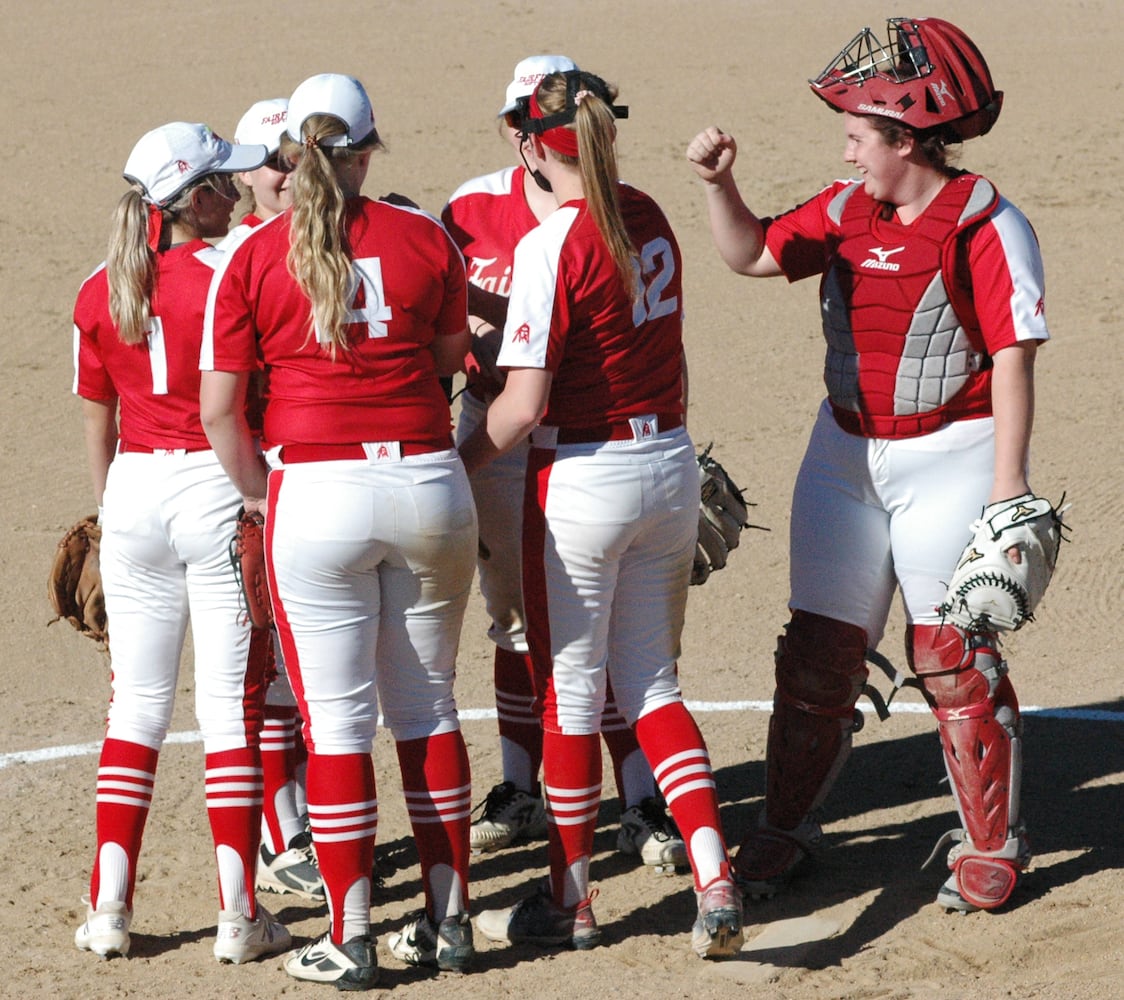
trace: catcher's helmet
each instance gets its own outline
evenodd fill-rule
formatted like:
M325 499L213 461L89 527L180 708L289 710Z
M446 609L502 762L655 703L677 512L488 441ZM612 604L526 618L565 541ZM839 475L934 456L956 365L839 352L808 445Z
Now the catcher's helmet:
M887 19L887 44L881 43L869 28L863 28L816 78L809 81L814 93L838 111L890 117L918 130L941 128L959 141L987 133L999 116L1004 93L995 89L987 64L976 45L956 26L935 17Z

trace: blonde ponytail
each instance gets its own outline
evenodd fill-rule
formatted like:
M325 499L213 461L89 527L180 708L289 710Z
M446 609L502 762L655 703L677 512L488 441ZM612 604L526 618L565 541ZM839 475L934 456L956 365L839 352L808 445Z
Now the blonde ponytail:
M148 243L148 207L143 200L140 185L133 185L119 201L114 213L107 250L106 264L110 315L122 341L127 344L141 343L151 322L150 306L156 283L156 255Z
M355 286L351 253L346 230L347 197L340 184L335 164L381 145L376 132L367 140L353 147L322 146L317 140L346 133L346 124L333 116L319 115L308 118L302 130L309 138L301 145L286 135L282 138L281 155L291 158L299 153L299 160L290 180L292 199L288 269L311 304L309 320L310 332L335 355L336 349L347 349L346 328Z

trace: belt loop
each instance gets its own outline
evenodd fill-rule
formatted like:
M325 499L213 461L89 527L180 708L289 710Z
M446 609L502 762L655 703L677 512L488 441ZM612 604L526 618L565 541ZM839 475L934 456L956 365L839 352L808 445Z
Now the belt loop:
M395 461L400 461L402 457L402 448L399 441L389 441L385 442L365 442L361 444L369 462Z

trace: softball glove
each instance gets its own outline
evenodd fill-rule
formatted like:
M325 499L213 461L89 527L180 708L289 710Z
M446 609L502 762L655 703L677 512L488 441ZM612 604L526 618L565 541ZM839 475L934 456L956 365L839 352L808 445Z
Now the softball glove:
M264 542L264 517L260 512L254 511L249 512L243 509L237 518L235 534L230 543L229 550L231 564L240 586L248 620L254 628L267 628L272 626L274 620L266 573Z
M56 614L51 623L64 619L82 634L104 645L108 645L108 627L99 561L101 531L96 514L82 519L67 531L58 543L54 559L48 573L48 598Z
M723 568L727 562L729 552L738 546L742 529L749 526L748 507L742 492L719 462L710 455L712 444L697 456L700 475L701 498L698 522L698 536L690 583L699 586L707 580L711 572Z
M970 525L974 535L959 559L944 601L937 610L953 624L970 631L1014 631L1030 621L1051 580L1065 527L1060 516L1066 507L1057 510L1046 500L1030 493L984 507L981 518Z

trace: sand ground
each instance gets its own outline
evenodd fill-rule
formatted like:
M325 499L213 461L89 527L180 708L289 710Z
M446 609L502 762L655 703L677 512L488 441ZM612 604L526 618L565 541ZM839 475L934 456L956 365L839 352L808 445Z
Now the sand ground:
M390 154L375 161L367 193L404 192L435 213L460 181L508 162L492 120L515 61L531 52L560 51L618 84L633 114L620 133L623 173L662 203L683 244L692 388L690 427L746 485L758 524L721 574L691 595L681 675L713 753L729 837L736 842L760 801L772 650L787 602L787 509L793 478L822 388L814 283L750 282L726 273L709 241L700 189L682 156L687 140L713 122L740 139L737 174L748 201L763 213L784 209L845 172L840 124L804 85L860 27L901 11L852 2L772 4L756 0L476 3L423 0L279 2L262 9L217 3L43 3L6 7L6 156L0 196L0 287L12 326L0 346L4 382L0 546L0 825L12 877L0 894L0 997L304 997L324 988L292 982L273 960L242 967L217 966L210 954L217 904L202 792L200 745L188 736L165 749L141 865L131 958L103 964L72 946L93 851L93 785L108 688L107 661L64 625L46 628L45 573L61 530L92 508L72 383L70 312L78 285L101 259L128 149L145 130L170 119L205 120L228 135L250 101L287 93L311 72L348 71L367 83ZM1071 497L1073 533L1037 621L1004 646L1026 715L1024 801L1037 859L1003 913L947 916L932 903L943 872L919 868L941 832L955 824L931 721L909 693L889 723L869 722L826 809L829 851L782 899L748 907L745 949L736 960L712 966L688 954L693 905L689 877L654 877L613 853L618 802L606 800L593 866L607 946L587 954L482 946L474 975L435 977L401 966L382 949L385 987L427 997L617 996L811 998L1114 998L1122 995L1124 732L1119 665L1121 521L1121 219L1124 131L1119 63L1124 24L1106 0L949 1L934 12L965 27L985 52L1007 104L993 134L966 145L963 163L988 175L1034 222L1045 253L1053 343L1041 353L1032 485L1043 494ZM421 900L390 741L378 739L382 860L391 873L371 915L383 940ZM499 775L483 605L474 596L462 640L459 691L479 799ZM474 909L510 903L546 861L541 843L482 859L473 868ZM272 903L299 939L322 932L324 912L277 896ZM193 732L191 669L183 669L174 732ZM882 651L900 661L902 624L896 611Z

